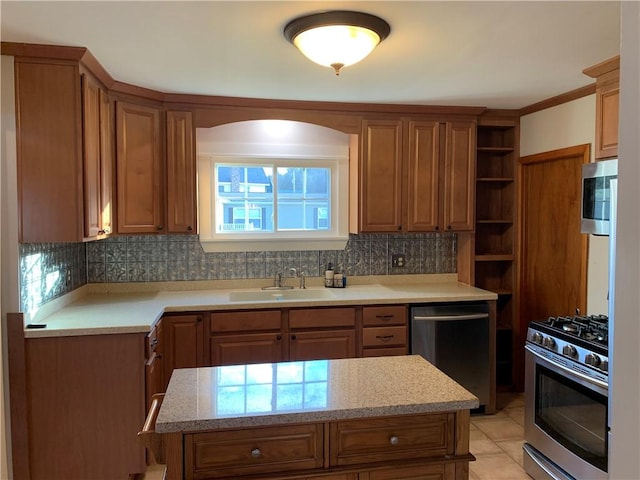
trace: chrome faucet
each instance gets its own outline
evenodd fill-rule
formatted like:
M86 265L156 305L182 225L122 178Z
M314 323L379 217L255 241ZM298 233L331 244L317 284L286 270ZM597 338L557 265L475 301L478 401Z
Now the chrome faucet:
M302 289L306 289L306 287L305 280L306 276L305 272L301 271L299 271L295 268L293 267L289 269L290 276L297 277L300 279L299 288Z
M278 272L276 272L274 276L274 287L278 288L282 287L283 281L282 273Z

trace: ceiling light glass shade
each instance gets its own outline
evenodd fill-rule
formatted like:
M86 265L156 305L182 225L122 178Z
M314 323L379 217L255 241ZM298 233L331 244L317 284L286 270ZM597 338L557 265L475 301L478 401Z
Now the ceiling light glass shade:
M327 67L332 67L338 76L342 67L355 64L370 54L373 49L390 33L390 27L385 21L377 17L359 12L341 11L332 11L300 17L290 22L285 28L284 33L286 38L290 41L308 58L314 62Z

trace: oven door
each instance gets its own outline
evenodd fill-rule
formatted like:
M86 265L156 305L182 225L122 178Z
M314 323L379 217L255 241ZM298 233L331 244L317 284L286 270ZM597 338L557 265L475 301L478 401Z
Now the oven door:
M535 462L550 475L544 476L538 475L533 478L571 478L599 480L608 478L608 429L607 402L608 390L606 384L554 361L551 355L534 345L525 345L526 357L525 442L536 451L542 454L541 461L550 461L552 467L558 467L569 475L567 476L549 474L549 468L544 468L531 452L531 448L525 448L525 470L532 475L535 475L526 468L527 463Z

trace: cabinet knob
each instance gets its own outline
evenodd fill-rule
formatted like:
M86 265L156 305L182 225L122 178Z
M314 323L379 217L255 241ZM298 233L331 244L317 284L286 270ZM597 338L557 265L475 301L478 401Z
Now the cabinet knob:
M439 226L436 225L435 228L436 232L437 231L439 230Z
M106 234L106 231L101 229L102 230L98 230L98 235L102 235Z
M193 229L193 227L191 226L187 226L187 231L192 231Z
M163 230L163 226L161 225L159 225L155 228L159 231Z
M397 228L397 230L401 230L402 228L402 227L400 224Z
M391 436L389 440L391 445L395 445L394 446L399 444L399 439L398 437L394 435L395 436Z
M281 340L282 336L281 335L277 335L276 338L276 340Z
M291 334L291 339L293 340L297 340L295 339L297 338L295 334L293 334L292 336Z
M261 456L261 452L259 448L256 448L251 451L251 456L254 458L258 458Z
M448 230L451 230L452 228L451 224L450 226L449 224L447 227Z

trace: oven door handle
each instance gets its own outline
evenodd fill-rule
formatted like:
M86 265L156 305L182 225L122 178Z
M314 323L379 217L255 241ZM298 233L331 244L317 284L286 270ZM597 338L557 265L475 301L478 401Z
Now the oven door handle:
M538 358L542 359L555 367L572 376L580 379L585 382L589 383L603 389L608 390L608 384L597 379L592 378L582 373L566 367L556 362L549 358L545 357L541 355L528 345L525 345L525 349Z

